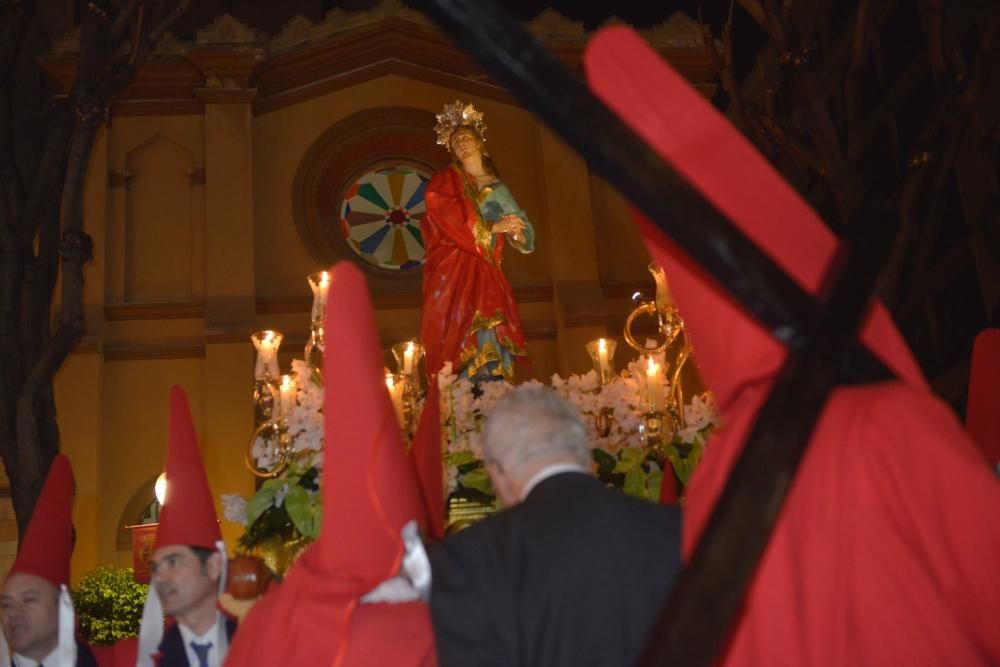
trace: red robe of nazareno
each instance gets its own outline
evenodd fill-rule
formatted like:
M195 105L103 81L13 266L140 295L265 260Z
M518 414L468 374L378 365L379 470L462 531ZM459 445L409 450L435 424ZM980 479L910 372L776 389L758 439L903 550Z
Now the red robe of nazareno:
M423 302L421 320L421 341L424 346L427 373L432 376L449 360L456 371L476 360L478 331L493 328L498 342L516 358L526 356L523 329L510 286L500 267L506 235L491 236L489 224L482 217L459 167L452 165L434 174L424 192L427 212L420 226L426 251L423 273Z
M897 377L892 381L836 388L828 399L719 660L723 665L1000 665L1000 483L951 410L932 394L884 307L875 302L858 337ZM816 294L839 244L816 214L729 123L631 30L614 27L597 35L584 57L590 88L723 214L806 290ZM683 542L684 558L690 558L787 351L658 229L637 215L651 256L663 266L692 341L702 376L715 395L723 425L711 438L686 493Z

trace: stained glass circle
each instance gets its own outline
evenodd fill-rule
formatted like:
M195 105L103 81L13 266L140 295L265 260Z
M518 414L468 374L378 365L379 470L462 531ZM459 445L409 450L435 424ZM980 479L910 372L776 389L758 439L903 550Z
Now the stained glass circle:
M424 193L429 175L409 166L391 166L370 171L359 178L345 191L340 209L340 223L341 233L347 243L357 255L370 264L383 269L405 271L419 268L424 262L424 247L420 227L425 212Z

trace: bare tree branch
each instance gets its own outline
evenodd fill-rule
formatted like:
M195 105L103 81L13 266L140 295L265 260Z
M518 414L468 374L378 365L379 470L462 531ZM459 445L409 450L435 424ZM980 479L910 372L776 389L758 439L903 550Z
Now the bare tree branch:
M177 19L187 11L191 4L191 0L179 0L175 7L152 31L149 36L149 44L155 46L170 27Z
M132 17L140 6L144 7L146 0L128 0L128 4L118 13L109 31L109 37L112 42L116 43L121 40L131 23Z

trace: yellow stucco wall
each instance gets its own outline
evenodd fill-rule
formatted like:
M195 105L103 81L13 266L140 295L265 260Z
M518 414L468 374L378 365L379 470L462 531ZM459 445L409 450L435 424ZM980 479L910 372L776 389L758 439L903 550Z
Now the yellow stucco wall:
M77 474L75 579L99 564L130 565L130 553L118 543L124 510L162 470L167 435L167 394L172 383L187 390L214 494L251 494L254 482L243 466L242 456L254 423L250 397L254 356L247 335L258 328L281 328L289 339L303 340L309 323L304 313L257 314L253 305L258 299L305 299L309 294L304 276L319 267L296 228L293 212L294 176L307 151L324 131L350 114L370 108L401 105L436 112L459 96L487 113L489 146L502 174L536 227L538 252L527 256L510 253L504 262L514 288L550 288L554 297L521 304L534 365L519 371L521 379L584 371L590 366L582 343L597 335L621 335L607 324L621 323L629 307L625 299L599 296L606 286L640 282L652 289L645 254L620 195L589 173L579 158L521 107L393 74L367 81L256 116L247 102L205 103L204 115L117 116L96 143L88 180L85 226L95 240L95 260L87 269L88 340L59 373L56 386L62 442ZM417 335L419 308L380 309L377 319L384 345ZM582 301L605 320L569 317ZM238 527L223 521L224 534L231 548L240 531ZM302 351L291 344L283 349L282 364ZM152 310L129 310L129 305L169 304ZM619 364L628 353L620 344Z

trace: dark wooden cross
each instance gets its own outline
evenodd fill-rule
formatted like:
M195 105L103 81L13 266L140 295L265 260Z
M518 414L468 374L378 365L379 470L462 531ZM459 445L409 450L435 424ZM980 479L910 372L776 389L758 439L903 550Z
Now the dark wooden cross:
M585 159L590 168L619 189L640 210L723 286L742 306L788 348L789 353L698 544L666 604L650 638L640 665L711 665L723 647L792 482L823 405L836 385L889 379L893 374L856 340L898 227L898 219L888 206L875 200L862 205L851 228L855 238L842 239L840 254L825 279L818 299L812 297L674 172L646 143L627 127L515 20L489 0L429 0L425 9L457 43ZM698 225L687 222L696 216Z

